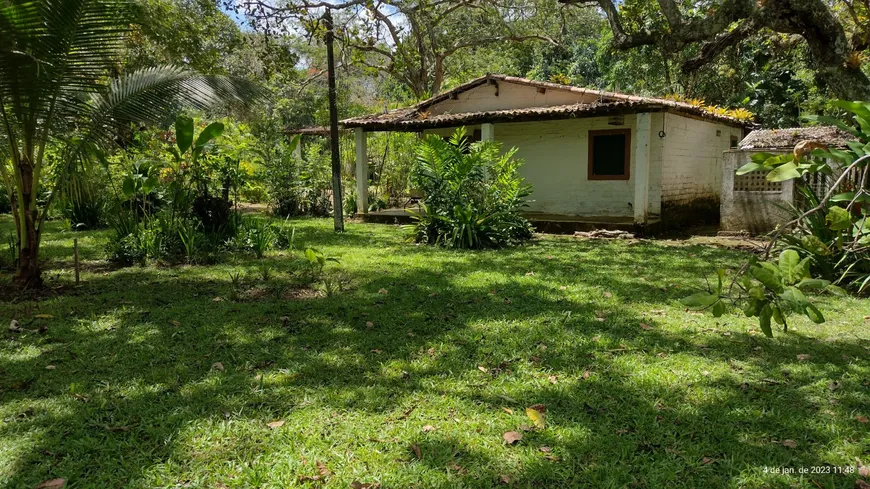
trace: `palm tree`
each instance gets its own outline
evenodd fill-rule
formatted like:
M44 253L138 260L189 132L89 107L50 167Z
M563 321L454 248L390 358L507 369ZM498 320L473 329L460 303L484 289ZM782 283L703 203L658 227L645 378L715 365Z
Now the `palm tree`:
M0 172L0 177L9 193L17 232L18 266L14 281L25 286L41 285L41 272L38 260L41 230L53 197L69 175L86 167L108 148L118 131L135 123L153 123L166 120L171 113L184 106L207 108L219 103L244 103L256 97L259 89L251 83L225 77L201 75L179 66L159 66L113 77L121 58L125 37L137 20L138 10L132 0L0 0ZM57 150L48 152L56 157L47 157L46 145ZM44 181L48 188L40 189Z

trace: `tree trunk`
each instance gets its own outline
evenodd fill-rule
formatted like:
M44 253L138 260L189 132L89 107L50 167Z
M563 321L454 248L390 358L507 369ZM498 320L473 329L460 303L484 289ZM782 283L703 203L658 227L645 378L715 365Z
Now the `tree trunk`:
M26 287L38 287L42 285L41 271L38 260L39 242L39 233L36 226L37 222L37 212L34 199L37 197L33 193L33 167L29 161L23 160L18 163L21 181L21 202L13 202L13 211L18 217L17 221L18 235L18 261L16 273L13 280L16 284Z

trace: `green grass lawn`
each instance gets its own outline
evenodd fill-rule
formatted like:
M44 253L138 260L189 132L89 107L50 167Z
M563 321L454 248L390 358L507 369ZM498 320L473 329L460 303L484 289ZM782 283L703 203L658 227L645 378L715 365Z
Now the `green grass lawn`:
M101 261L107 232L71 233L54 226L43 242L53 290L35 301L24 297L0 304L0 488L31 488L50 478L65 478L70 488L163 487L231 488L350 487L354 480L386 488L521 487L750 487L853 488L856 478L856 458L870 463L870 301L847 298L816 298L829 320L824 326L793 317L790 332L767 339L752 321L733 313L719 319L685 310L678 302L716 266L738 267L747 257L741 252L697 244L656 241L597 241L545 236L524 247L502 251L458 252L408 244L398 227L349 223L347 234L333 235L330 220L297 220L297 242L341 259L326 266L347 279L346 289L334 294L293 289L299 260L286 251L271 252L262 260L242 256L222 265L113 269ZM85 264L82 287L72 287L71 245L77 235ZM523 410L534 403L546 405L546 428L524 431L532 423ZM232 300L230 271L244 270L240 300ZM508 430L522 433L522 441L510 446L502 438ZM13 317L27 330L21 333L5 332ZM2 236L8 235L10 220L0 217ZM262 280L262 262L270 265L270 280Z

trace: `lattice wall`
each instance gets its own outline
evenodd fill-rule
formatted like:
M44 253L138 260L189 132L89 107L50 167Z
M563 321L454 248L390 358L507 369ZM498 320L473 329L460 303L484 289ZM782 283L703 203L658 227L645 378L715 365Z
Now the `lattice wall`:
M733 191L758 192L783 192L782 182L770 182L765 179L768 172L760 171L762 172L753 172L742 175L735 175L733 187Z

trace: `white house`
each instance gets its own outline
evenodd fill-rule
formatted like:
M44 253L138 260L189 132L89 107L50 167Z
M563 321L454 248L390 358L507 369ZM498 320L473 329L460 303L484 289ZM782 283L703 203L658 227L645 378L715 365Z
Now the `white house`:
M410 107L341 121L342 127L355 130L358 210L366 214L368 207L366 133L373 131L403 131L446 135L462 125L477 139L501 141L504 149L518 148L517 156L526 160L521 172L533 187L529 216L533 223L549 223L566 230L560 223L585 223L594 227L655 227L718 217L722 177L723 153L743 138L746 124L733 118L713 114L696 106L671 100L634 96L508 76L491 74L473 80Z

